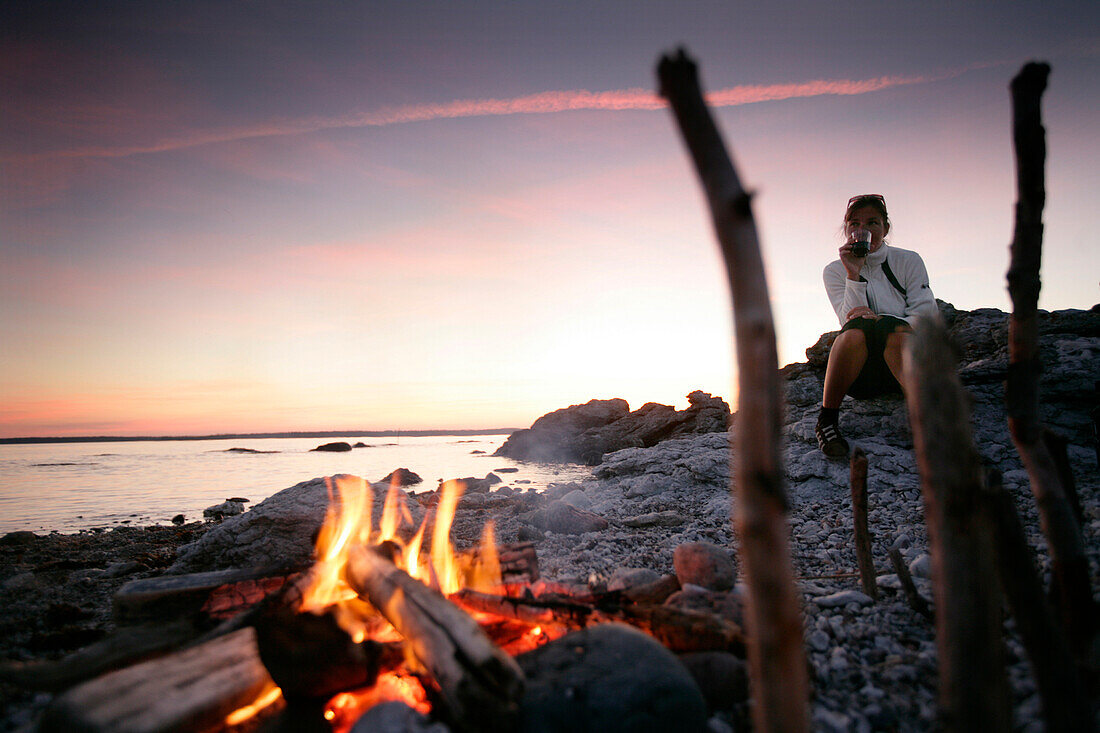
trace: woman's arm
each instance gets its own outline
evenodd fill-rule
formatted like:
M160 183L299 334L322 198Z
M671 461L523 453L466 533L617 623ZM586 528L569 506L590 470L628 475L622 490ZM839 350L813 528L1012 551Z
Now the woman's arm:
M849 315L855 308L868 308L867 291L867 283L848 279L846 270L838 259L825 267L823 274L823 280L828 297L840 324L844 325L849 319Z
M902 284L906 291L906 305L904 314L907 321L912 317L924 317L935 318L939 317L939 310L929 284L929 279L925 265L919 254L910 251L906 261L906 274L903 278Z

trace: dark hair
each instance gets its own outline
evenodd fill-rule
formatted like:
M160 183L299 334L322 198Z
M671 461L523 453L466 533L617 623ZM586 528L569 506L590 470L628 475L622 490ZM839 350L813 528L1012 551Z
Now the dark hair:
M844 223L847 224L853 212L857 209L869 206L875 209L882 216L884 224L884 228L889 229L890 225L890 221L884 199L881 195L875 194L866 194L851 198L847 206L844 217Z

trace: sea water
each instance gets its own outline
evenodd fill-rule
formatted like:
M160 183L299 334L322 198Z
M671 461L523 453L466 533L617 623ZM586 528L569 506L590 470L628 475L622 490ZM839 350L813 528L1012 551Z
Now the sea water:
M202 509L236 496L250 499L249 508L282 489L316 477L348 473L376 482L400 466L423 477L424 483L408 488L415 492L436 488L439 480L471 476L480 478L500 467L519 469L498 474L504 487L541 490L551 483L582 480L591 474L586 467L569 464L534 464L490 455L505 441L506 435L464 435L369 438L256 438L0 445L0 534L16 530L73 532L100 527L165 524L181 512L188 521L202 520ZM319 444L340 440L367 445L348 452L313 452ZM239 452L233 447L263 452Z

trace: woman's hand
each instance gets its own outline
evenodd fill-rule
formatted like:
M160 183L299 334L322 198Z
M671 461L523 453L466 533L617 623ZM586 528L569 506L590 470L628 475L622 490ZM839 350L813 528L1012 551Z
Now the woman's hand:
M839 259L846 270L848 279L858 281L860 276L859 273L866 261L866 256L858 258L852 252L854 240L846 243L839 248Z
M872 320L879 320L882 316L875 313L868 306L857 306L849 311L847 315L847 320L851 320L855 318L868 318Z

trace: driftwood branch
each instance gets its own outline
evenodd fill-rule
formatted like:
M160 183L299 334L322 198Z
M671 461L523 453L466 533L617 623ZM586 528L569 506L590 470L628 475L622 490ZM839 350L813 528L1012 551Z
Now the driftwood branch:
M892 547L889 551L889 556L911 609L919 613L927 619L932 620L934 616L923 596L921 596L913 581L910 573L899 550Z
M1003 488L999 473L990 472L982 496L982 508L989 516L994 532L999 578L1022 641L1032 665L1042 701L1048 731L1088 731L1092 726L1087 696L1065 637L1045 597L1024 530L1012 498Z
M868 505L867 482L868 462L865 452L857 446L853 452L850 462L850 484L852 503L855 546L863 591L873 599L878 599L878 591L871 547L871 540L868 523Z
M741 540L744 573L750 592L746 616L749 632L749 661L755 727L760 731L808 729L808 680L802 641L803 625L793 577L788 541L787 506L779 454L781 405L775 334L762 259L748 193L744 189L702 95L695 63L682 51L661 59L657 71L661 95L668 99L706 195L715 231L723 254L732 295L738 372L738 415L734 451L738 460L735 473L736 521Z
M406 646L429 672L437 685L453 725L463 730L480 731L511 731L517 722L524 679L518 664L491 641L473 619L436 592L416 580L374 551L360 546L350 548L346 570L347 581L356 591L378 609L406 640Z
M200 645L167 656L103 675L80 685L54 698L45 712L37 730L42 732L81 731L88 733L111 733L116 731L175 732L212 729L218 727L231 712L251 703L275 686L259 658L253 628L245 628Z
M968 399L957 376L954 354L942 323L927 318L919 322L907 342L903 358L908 404L932 554L940 681L939 698L945 731L1007 731L1011 729L1010 703L1003 654L1001 601L994 568L991 529L979 507L983 474L971 432Z
M1042 214L1045 203L1045 132L1042 125L1040 103L1050 69L1046 64L1027 63L1011 83L1017 179L1014 237L1010 249L1011 258L1006 280L1013 309L1009 322L1009 366L1006 387L1006 403L1010 433L1029 477L1051 558L1054 594L1073 647L1083 650L1089 648L1095 623L1093 603L1083 540L1054 461L1043 439L1043 429L1039 415L1039 383L1038 304L1043 236Z
M554 635L605 623L625 623L648 633L673 652L725 651L744 656L745 638L738 624L711 613L673 608L661 605L628 605L613 607L597 607L563 600L523 599L463 590L449 597L458 605L468 610L489 613L533 626L537 625Z

